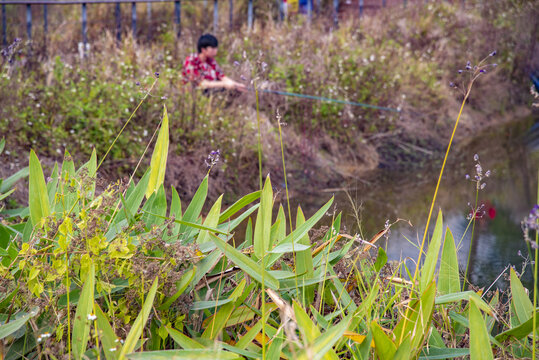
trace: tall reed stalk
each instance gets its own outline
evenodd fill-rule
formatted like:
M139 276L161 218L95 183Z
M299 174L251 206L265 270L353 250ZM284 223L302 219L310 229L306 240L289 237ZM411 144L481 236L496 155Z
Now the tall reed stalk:
M489 56L492 56L496 53L494 52L486 57L476 66L471 74L470 80L465 90L464 95L456 121L451 134L450 138L442 164L435 189L435 191L432 199L426 224L421 244L411 285L410 296L413 296L419 271L421 260L425 246L425 243L434 206L441 182L444 171L454 138L465 105L475 81L481 74L485 72L483 68L483 64ZM410 317L412 309L408 306L404 319L404 328L407 322ZM398 343L402 343L404 332L402 332Z

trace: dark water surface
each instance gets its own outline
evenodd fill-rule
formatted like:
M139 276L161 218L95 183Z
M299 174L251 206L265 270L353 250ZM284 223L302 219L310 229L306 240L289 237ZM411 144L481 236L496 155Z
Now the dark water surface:
M488 130L476 138L460 142L460 147L450 154L439 191L429 229L431 234L438 210L442 209L445 225L449 226L456 240L461 271L464 272L469 251L471 282L479 287L487 287L493 284L505 267L511 264L521 273L528 251L521 228L521 221L537 202L537 184L539 161L539 125L533 126L539 119L527 118L514 121L507 125ZM393 260L406 259L410 269L415 268L414 262L417 257L442 160L438 158L430 161L427 165L399 171L383 169L367 181L358 179L342 186L348 191L337 190L296 197L293 202L308 206L308 213L312 213L334 194L337 211L343 211L343 225L345 232L351 234L362 233L364 238L369 239L384 227L386 220L393 222L399 218L409 220L412 226L403 220L391 227L391 233L386 243L380 245L386 247L389 258ZM473 245L470 250L471 226L465 231L470 222L467 218L475 202L476 190L475 183L466 179L465 174L475 175L474 153L478 155L483 171L490 170L492 174L482 182L487 183L484 189L479 191L478 199L480 204L484 204L485 215L476 221ZM531 289L532 280L531 267L528 263L523 278L524 285ZM502 277L494 285L506 289L507 283ZM359 218L355 216L354 206L359 209Z

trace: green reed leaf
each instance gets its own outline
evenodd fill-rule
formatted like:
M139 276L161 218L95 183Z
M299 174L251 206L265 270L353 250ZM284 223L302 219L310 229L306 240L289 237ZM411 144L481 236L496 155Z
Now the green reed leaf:
M447 294L459 292L461 288L459 274L459 268L455 243L453 235L449 228L447 228L441 258L438 280L438 291L442 294Z
M72 345L73 355L75 359L82 359L85 352L89 338L91 325L91 319L88 317L93 313L94 297L95 275L95 267L93 263L89 266L89 270L81 292L77 307L73 324L72 341Z
M152 156L150 166L150 175L145 195L148 199L153 193L157 191L164 182L166 167L169 145L169 121L166 106L164 106L163 115L163 120L161 126Z
M29 162L29 205L31 221L34 227L39 224L42 218L47 217L50 213L48 194L42 168L38 158L34 151L31 150Z
M481 313L476 304L475 299L472 299L470 303L469 315L470 335L470 360L493 360L493 355L485 322Z

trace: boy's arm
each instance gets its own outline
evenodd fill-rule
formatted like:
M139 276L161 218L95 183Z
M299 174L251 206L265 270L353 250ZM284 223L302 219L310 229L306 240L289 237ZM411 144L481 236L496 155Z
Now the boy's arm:
M225 76L221 80L213 81L203 80L199 83L199 87L203 89L222 88L228 89L229 90L236 89L241 91L245 91L246 89L245 85L244 85L233 80Z

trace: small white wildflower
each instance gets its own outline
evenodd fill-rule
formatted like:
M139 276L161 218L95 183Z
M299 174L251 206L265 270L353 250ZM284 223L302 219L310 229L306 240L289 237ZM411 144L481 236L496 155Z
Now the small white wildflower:
M88 314L87 318L91 321L96 320L97 316L96 318L96 315L92 314Z
M114 348L110 348L109 351L112 352L116 351L118 349Z

